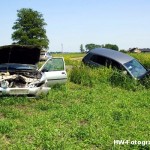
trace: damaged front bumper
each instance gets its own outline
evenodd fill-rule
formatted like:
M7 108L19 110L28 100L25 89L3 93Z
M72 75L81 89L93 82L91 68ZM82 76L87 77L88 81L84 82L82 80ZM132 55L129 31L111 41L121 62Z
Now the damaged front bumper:
M48 92L51 88L49 87L39 87L25 88L15 88L17 87L13 88L1 88L0 86L0 95L33 95L37 96L41 94L47 94Z

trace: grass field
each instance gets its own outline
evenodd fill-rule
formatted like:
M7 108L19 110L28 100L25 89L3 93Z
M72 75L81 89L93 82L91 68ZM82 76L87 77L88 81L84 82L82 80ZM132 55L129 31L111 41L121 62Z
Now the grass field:
M4 149L39 150L84 150L133 150L146 150L150 149L149 144L132 144L114 145L114 140L145 141L150 141L150 89L144 87L129 80L120 80L118 84L112 84L110 79L113 72L111 69L91 69L87 67L78 67L81 63L80 59L71 59L74 58L81 58L85 54L64 54L63 56L66 61L66 65L71 65L76 67L72 70L68 70L69 79L66 85L58 86L52 88L48 95L30 99L25 97L1 97L0 102L0 149ZM139 54L134 56L135 57L143 62L148 68L150 61L150 55ZM60 55L54 55L59 57Z

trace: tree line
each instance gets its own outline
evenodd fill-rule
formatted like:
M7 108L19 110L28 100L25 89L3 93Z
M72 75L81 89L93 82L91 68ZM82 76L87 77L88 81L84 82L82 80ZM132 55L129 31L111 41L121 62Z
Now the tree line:
M88 51L89 51L95 48L106 48L114 50L119 51L119 47L117 45L113 44L107 44L103 45L105 44L99 45L95 44L91 43L92 44L87 44L85 45L85 49L83 48L83 44L80 45L80 50L82 53Z

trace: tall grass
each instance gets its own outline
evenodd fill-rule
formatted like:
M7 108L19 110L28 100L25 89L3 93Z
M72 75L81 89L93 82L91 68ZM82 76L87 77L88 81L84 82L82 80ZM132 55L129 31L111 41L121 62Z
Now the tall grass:
M104 68L91 68L87 66L81 65L83 66L78 67L74 67L70 72L70 81L75 83L76 84L80 84L80 85L92 87L98 84L104 83L109 84L113 87L119 87L128 90L133 90L133 91L137 90L141 90L144 88L149 88L150 86L150 80L146 78L141 81L136 80L131 77L127 75L123 74L124 73L115 69L109 68L102 67Z
M117 70L113 70L113 71L110 78L109 79L110 84L114 87L118 87L128 90L136 91L137 90L142 90L144 88L142 84L137 80L136 80L131 77L127 75L122 73L122 72Z
M87 66L82 65L79 67L75 67L71 70L70 75L70 81L76 83L76 84L80 84L82 85L91 87L101 82L107 82L107 81L110 76L112 72L112 70L107 68L91 68Z

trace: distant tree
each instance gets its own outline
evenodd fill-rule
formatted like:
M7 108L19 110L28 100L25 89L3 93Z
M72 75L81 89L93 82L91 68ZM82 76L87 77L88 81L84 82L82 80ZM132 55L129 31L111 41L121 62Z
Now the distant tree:
M122 49L121 48L120 52L127 53L129 51Z
M102 47L106 48L118 51L119 49L120 48L116 45L110 44L104 44L106 45Z
M95 48L101 47L101 45L91 44L86 44L85 46L86 50L90 50L89 51Z
M44 27L47 25L44 21L43 16L42 14L29 8L23 8L19 10L18 9L17 17L18 17L12 28L13 29L15 30L12 35L12 40L16 42L13 43L17 44L24 45L33 45L37 46L41 48L48 48L49 41L46 35L46 31Z
M95 45L95 48L99 48L103 46L101 45Z
M86 50L83 49L83 43L82 45L81 43L80 48L81 53L82 53Z

